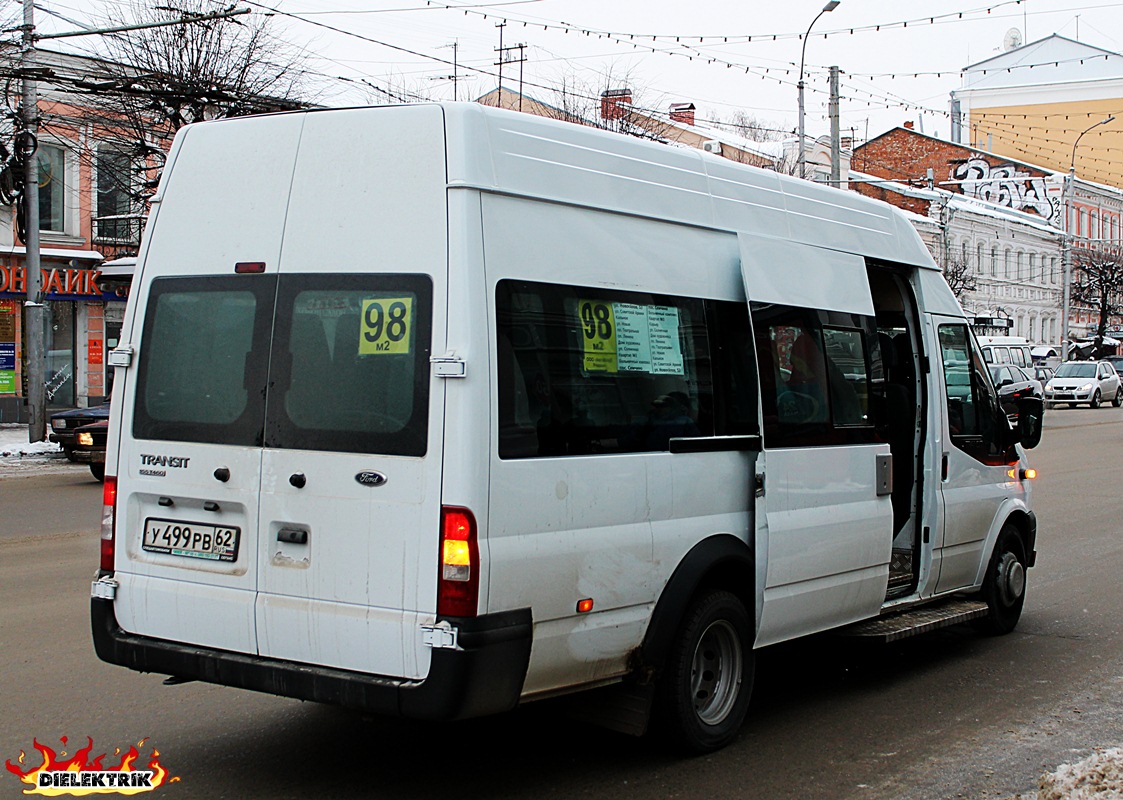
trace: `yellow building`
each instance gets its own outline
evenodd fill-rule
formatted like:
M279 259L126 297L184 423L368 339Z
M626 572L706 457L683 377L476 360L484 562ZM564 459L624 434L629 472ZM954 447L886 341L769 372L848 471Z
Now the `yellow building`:
M1078 178L1123 189L1123 55L1055 35L1015 48L1016 38L1008 36L1008 51L963 69L963 87L952 92L953 139L981 150L1067 173L1073 167Z

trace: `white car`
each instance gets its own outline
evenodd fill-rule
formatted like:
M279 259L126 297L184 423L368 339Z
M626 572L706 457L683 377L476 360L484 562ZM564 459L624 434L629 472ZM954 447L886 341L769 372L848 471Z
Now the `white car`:
M1058 366L1054 375L1045 385L1044 395L1047 407L1066 402L1073 407L1079 403L1086 403L1092 408L1097 408L1104 401L1110 400L1115 407L1119 407L1123 402L1123 390L1119 376L1112 364L1106 361L1086 361L1082 362L1067 362Z

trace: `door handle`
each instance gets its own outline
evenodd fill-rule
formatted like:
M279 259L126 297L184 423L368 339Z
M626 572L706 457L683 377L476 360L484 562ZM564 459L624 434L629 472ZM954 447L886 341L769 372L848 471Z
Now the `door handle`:
M308 544L309 532L305 530L286 528L282 528L278 530L277 537L277 541L295 544Z
M949 452L943 452L941 466L941 481L948 481L949 467Z

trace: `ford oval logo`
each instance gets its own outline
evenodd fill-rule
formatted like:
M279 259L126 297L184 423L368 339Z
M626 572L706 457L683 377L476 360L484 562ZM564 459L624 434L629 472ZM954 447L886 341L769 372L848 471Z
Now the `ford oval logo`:
M358 473L355 477L356 481L364 486L375 487L380 486L386 483L388 479L384 474L376 471L365 471Z

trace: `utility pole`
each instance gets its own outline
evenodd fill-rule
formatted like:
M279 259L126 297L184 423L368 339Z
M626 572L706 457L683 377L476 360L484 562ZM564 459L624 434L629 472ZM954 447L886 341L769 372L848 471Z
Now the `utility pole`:
M839 108L839 77L840 71L838 66L830 66L829 71L829 85L830 89L829 108L831 144L831 185L837 187L841 186L841 154Z
M525 42L507 47L503 46L503 29L506 23L500 23L496 25L500 30L500 44L496 51L499 55L499 60L494 64L498 67L499 83L499 103L502 104L502 82L503 66L506 64L519 63L519 91L518 110L522 112L523 80L523 64L525 60ZM517 59L511 57L507 54L516 50L520 51Z
M36 83L32 74L35 59L34 0L23 0L23 30L21 52L23 134L19 142L24 160L24 188L21 200L24 205L25 233L25 270L26 276L25 329L29 418L28 436L31 443L45 440L46 435L45 402L45 306L42 302L39 229L38 163L37 159L38 107Z

